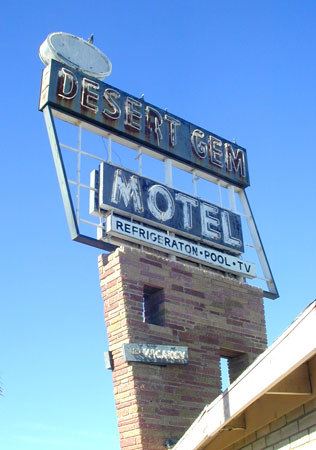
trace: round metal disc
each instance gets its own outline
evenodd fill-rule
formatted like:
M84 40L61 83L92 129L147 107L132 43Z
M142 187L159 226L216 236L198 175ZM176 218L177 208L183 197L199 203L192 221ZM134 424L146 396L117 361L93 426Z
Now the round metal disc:
M102 80L111 73L112 67L111 63L107 56L91 43L79 37L63 32L56 32L50 34L40 47L39 52L40 58L44 64L48 65L51 59L56 60L68 66L78 70L88 75L96 78Z

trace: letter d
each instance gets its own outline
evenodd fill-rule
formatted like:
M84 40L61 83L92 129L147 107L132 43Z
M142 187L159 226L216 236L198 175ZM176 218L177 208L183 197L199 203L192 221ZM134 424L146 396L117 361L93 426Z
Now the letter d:
M76 95L78 91L78 81L74 73L69 70L65 68L61 68L58 73L58 78L57 95L65 99L69 100L73 99Z

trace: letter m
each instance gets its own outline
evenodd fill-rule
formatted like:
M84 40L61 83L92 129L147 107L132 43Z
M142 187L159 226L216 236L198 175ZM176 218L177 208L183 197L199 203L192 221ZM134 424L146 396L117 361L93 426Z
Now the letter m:
M246 176L246 167L244 151L240 148L235 151L231 145L227 143L225 143L225 156L226 170L230 172L234 171L235 173L239 172L240 176L245 178Z
M121 169L117 169L115 172L112 190L111 201L116 204L120 203L121 199L122 199L126 208L127 208L131 200L133 201L134 210L140 213L144 211L143 205L140 186L139 179L135 174L131 176L128 183L125 176Z

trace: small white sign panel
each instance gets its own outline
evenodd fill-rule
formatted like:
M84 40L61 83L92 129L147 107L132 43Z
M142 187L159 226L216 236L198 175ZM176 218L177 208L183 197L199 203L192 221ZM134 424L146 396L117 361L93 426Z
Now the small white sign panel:
M142 242L151 247L157 247L161 248L167 252L177 255L181 255L187 258L198 261L224 271L233 273L237 275L252 278L256 277L256 271L254 263L244 261L234 256L217 251L186 240L171 236L165 233L145 226L138 223L128 221L114 215L107 217L106 228L107 234L121 238L125 236L129 241L133 241L138 243Z

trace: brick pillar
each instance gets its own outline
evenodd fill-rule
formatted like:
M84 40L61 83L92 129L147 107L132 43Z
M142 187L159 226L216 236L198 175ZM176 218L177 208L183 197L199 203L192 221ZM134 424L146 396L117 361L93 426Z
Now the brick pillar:
M99 259L99 265L102 293L105 304L105 316L110 350L114 361L113 379L121 446L125 450L162 450L167 439L179 439L206 405L221 393L220 356L228 357L230 376L232 380L266 348L266 334L262 294L261 290L211 271L125 246L108 255L102 255ZM122 343L133 343L187 346L189 350L189 365L174 365L158 366L136 362L123 362ZM159 298L155 314L159 316L159 325L147 322L143 307L144 297L152 292Z

